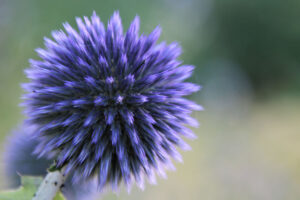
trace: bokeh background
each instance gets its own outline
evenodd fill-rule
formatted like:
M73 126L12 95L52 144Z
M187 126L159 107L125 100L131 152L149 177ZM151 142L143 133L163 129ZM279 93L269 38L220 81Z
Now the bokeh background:
M50 0L0 0L0 150L1 154L0 171L0 188L4 188L9 180L5 179L3 155L7 135L23 120L22 109L18 105L21 101L20 97L23 92L19 84L27 81L22 71L29 66L28 58L37 58L34 48L43 46L43 36L50 36L51 30L62 28L62 22L68 21L75 26L74 16L91 15L94 9L105 23L114 10L119 10L126 28L137 13L141 19L141 30L147 34L159 23L163 29L161 40L172 41L179 41L183 49L182 60L197 67L191 80L202 85L204 89L191 97L205 107L205 111L193 114L202 124L196 131L199 138L191 143L193 150L189 152L183 152L184 164L176 164L177 172L168 172L168 180L159 179L156 186L147 185L145 191L134 188L129 196L123 187L118 196L109 192L101 196L103 200L121 199L158 200L199 200L280 200L284 199L295 200L300 199L300 0L186 0L182 1L176 0L106 0Z

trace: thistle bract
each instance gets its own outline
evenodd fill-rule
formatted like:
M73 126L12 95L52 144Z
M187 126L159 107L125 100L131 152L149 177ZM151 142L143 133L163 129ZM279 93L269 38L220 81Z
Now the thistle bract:
M48 167L53 163L53 160L44 158L39 158L33 154L34 149L38 144L37 140L32 137L36 130L35 126L29 126L24 124L18 128L14 131L12 133L7 140L6 145L4 157L5 162L4 163L5 174L9 181L9 186L15 188L20 186L21 182L20 175L23 176L29 175L30 176L42 176L46 175ZM77 184L73 184L70 176L64 185L61 190L65 197L69 200L95 199L97 195L97 185L95 181L82 181Z
M189 149L188 145L181 139L181 135L191 138L196 137L185 125L197 126L197 121L189 116L192 110L201 110L200 106L183 97L199 90L199 86L182 81L191 76L194 66L184 65L177 59L181 52L179 45L175 42L168 45L164 42L156 44L160 34L160 27L155 28L149 35L139 35L139 17L135 17L128 29L124 34L119 13L115 12L109 21L106 29L95 12L91 17L77 18L78 32L67 23L63 24L65 31L60 30L52 32L53 41L45 37L45 49L36 49L41 60L30 60L31 66L26 72L31 82L23 86L29 92L24 96L28 122L37 126L36 138L40 141L35 151L40 157L44 155L57 158L57 167L66 166L66 173L74 172L73 180L85 179L97 176L100 189L110 182L115 189L122 180L129 187L134 180L138 186L143 187L143 177L147 177L150 182L155 182L155 174L164 175L164 168L172 168L171 157L180 162L181 158L175 147Z

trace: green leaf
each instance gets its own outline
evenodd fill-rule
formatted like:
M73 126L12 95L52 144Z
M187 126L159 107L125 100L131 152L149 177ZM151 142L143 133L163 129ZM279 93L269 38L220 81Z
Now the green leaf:
M57 194L54 198L53 200L65 200L65 199L61 192L57 193Z
M22 186L19 187L19 188L12 190L10 190L0 191L0 200L32 200L33 197L37 190L43 179L42 177L26 176L21 176L21 180ZM59 193L55 196L54 200L65 200L65 199L61 193Z

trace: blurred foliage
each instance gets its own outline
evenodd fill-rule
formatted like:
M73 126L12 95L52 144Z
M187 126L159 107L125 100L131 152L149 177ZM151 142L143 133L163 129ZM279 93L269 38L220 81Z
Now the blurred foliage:
M216 0L211 14L210 23L211 27L212 39L211 50L213 57L220 57L229 59L235 63L246 72L255 91L262 92L269 90L272 92L282 92L282 90L289 89L295 92L296 90L300 91L300 58L299 54L300 50L300 0L288 0L284 1L278 0Z

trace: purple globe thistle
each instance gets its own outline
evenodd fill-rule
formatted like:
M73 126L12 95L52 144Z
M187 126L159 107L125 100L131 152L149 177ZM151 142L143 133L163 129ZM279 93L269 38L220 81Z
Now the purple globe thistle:
M186 150L190 148L180 137L194 138L196 136L184 125L197 126L197 121L189 116L192 110L201 110L201 106L183 97L199 90L200 86L182 81L191 76L194 67L189 65L181 65L181 61L177 59L181 52L179 45L175 43L168 45L164 42L156 44L160 34L160 27L155 28L149 35L139 35L139 16L135 18L124 35L119 13L115 12L109 21L106 29L95 12L90 18L76 18L79 32L73 29L68 23L64 23L65 32L61 30L52 32L53 41L45 37L45 49L36 49L42 61L30 60L31 68L26 70L27 76L32 81L23 86L29 92L24 96L28 122L37 126L36 137L40 141L35 151L40 156L44 155L57 158L57 167L66 166L66 173L74 172L73 180L85 179L97 176L100 189L110 182L113 189L117 188L122 179L128 187L135 180L138 186L143 187L143 177L146 176L150 182L154 181L156 173L160 175L164 175L164 169L172 167L171 158L181 161L180 155L176 150L176 146Z
M12 133L7 140L4 157L5 162L4 171L5 169L5 174L9 181L9 187L14 188L20 186L21 182L20 175L24 175L43 176L47 174L47 169L53 162L53 160L44 158L39 158L33 154L34 148L37 146L38 142L35 138L32 137L36 130L35 126L29 126L24 124L14 131ZM84 198L87 199L95 199L97 195L97 184L93 181L81 182L77 184L73 184L70 176L64 185L61 190L65 197L69 200L80 200Z

